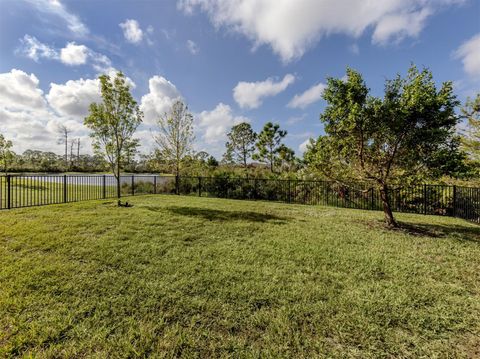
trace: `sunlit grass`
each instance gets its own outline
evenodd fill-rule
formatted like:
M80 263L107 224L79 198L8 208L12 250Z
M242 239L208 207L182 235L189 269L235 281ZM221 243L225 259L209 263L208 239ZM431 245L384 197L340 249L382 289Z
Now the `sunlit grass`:
M95 201L0 212L0 356L81 357L191 356L206 357L359 357L476 357L480 344L480 230L478 226L454 218L401 214L395 215L407 230L390 231L383 228L381 212L233 200L158 195L128 198L133 208L117 208L113 201Z

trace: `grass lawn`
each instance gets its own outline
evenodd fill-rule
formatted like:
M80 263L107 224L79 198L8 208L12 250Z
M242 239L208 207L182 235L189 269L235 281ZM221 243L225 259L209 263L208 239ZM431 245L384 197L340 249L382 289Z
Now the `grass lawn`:
M26 356L49 357L239 357L426 357L480 357L480 227L458 219L396 213L398 220L408 226L408 230L388 231L382 227L383 213L347 209L189 197L158 195L128 198L133 208L116 208L113 201L95 201L0 212L0 357Z

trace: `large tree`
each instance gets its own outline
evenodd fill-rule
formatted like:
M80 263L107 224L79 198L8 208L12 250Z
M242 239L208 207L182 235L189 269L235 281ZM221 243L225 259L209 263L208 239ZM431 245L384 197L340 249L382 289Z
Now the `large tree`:
M257 151L252 158L268 164L271 172L274 172L275 165L279 160L278 155L281 148L281 142L283 138L287 135L287 131L281 130L279 124L274 124L271 122L267 122L262 130L258 135L256 145Z
M480 94L477 94L474 100L468 98L462 110L462 115L467 121L467 128L462 139L462 147L467 154L468 158L472 163L476 169L476 172L480 171Z
M175 176L180 175L181 163L186 157L192 153L193 149L194 136L193 131L193 116L189 111L187 105L178 100L172 105L171 109L157 120L158 130L158 134L154 137L157 144L159 153L163 161L165 161L173 167Z
M438 90L429 69L419 71L413 64L405 78L398 76L392 80L386 80L384 98L372 96L361 75L352 69L347 69L347 79L329 78L323 97L328 105L320 117L326 134L310 145L305 157L307 163L312 164L326 175L337 180L357 180L370 181L380 192L387 226L397 226L391 210L389 193L393 185L401 185L418 178L427 179L451 171L458 158L458 139L455 135L455 127L458 121L455 111L458 102L453 93L451 82L445 82Z
M279 165L281 171L291 171L293 167L294 169L296 159L295 156L295 152L290 148L283 144L281 144L278 150L278 167Z
M231 130L227 135L228 140L226 143L226 152L224 156L227 159L233 162L241 164L245 168L247 168L247 162L251 157L255 150L255 141L257 136L249 123L244 122L233 126Z
M84 123L88 128L92 130L91 135L95 152L104 156L110 167L117 181L117 197L120 198L120 176L123 166L128 158L135 150L139 144L138 140L133 138L134 133L143 119L143 114L130 92L130 88L123 73L118 72L115 77L111 78L107 75L100 75L102 103L91 103L89 110L89 115L85 118Z
M9 168L14 157L14 153L11 150L12 145L13 145L11 141L6 139L5 138L1 133L0 136L0 165L6 176L8 173Z

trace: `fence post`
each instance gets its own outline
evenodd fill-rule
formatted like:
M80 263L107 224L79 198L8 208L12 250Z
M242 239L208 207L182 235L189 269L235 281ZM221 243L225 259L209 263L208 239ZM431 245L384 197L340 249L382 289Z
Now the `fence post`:
M198 196L201 197L201 183L202 185L201 181L201 177L198 177Z
M456 212L457 214L456 208L457 190L456 185L454 185L453 188L453 217L456 217Z
M156 175L154 175L154 186L153 193L156 194L156 185L157 187L156 181L157 183L156 179L157 179Z
M106 175L103 175L102 185L102 189L103 199L107 198L106 197Z
M427 186L425 183L423 186L423 195L424 199L423 203L424 207L424 215L428 214L427 213Z
M132 195L133 197L135 193L134 184L134 177L135 179L134 175L130 176L132 177L131 179Z
M7 209L11 209L11 176L9 175L6 176L7 184Z
M63 202L66 203L67 201L67 177L65 174L63 177Z

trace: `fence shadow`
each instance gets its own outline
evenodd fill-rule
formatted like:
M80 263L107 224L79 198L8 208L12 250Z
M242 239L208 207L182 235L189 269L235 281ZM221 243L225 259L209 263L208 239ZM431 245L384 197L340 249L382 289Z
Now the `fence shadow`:
M162 209L166 209L174 214L183 216L198 217L211 221L238 221L263 222L272 222L276 224L286 224L289 218L266 213L262 213L250 211L229 211L191 207L170 206Z

